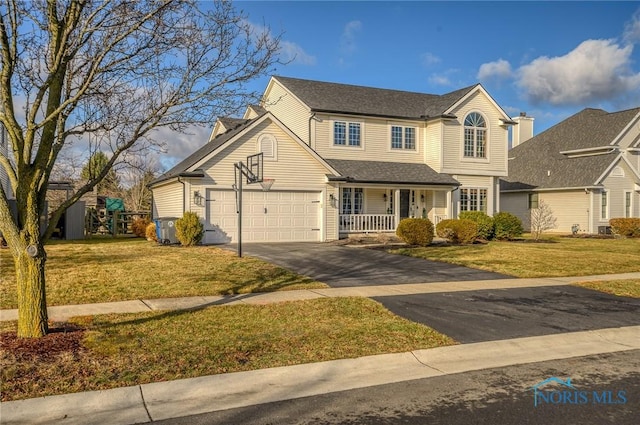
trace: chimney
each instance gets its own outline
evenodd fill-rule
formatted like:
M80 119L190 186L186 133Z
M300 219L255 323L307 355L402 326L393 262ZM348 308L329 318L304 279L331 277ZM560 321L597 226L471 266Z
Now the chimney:
M513 127L512 136L512 148L513 148L526 141L533 137L533 124L534 118L527 116L526 112L521 112L519 116L513 119L517 124Z

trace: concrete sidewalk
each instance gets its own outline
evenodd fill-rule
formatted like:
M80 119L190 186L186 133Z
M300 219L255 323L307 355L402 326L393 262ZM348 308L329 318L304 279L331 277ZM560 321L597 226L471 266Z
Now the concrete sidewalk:
M3 424L49 424L63 422L67 424L135 424L266 403L397 382L513 365L640 349L640 326L607 329L459 345L402 353L381 355L209 376L99 391L38 398L2 403L0 413Z
M362 286L300 290L220 296L205 296L140 300L61 306L52 306L48 308L49 319L59 321L66 320L73 316L92 315L114 313L131 313L166 310L195 309L213 306L243 304L267 304L277 302L303 300L330 297L376 297L477 290L569 285L580 281L600 281L624 279L640 279L640 272L631 273L573 277L502 279L470 281L418 283L390 285ZM0 321L17 320L18 314L17 309L0 310Z

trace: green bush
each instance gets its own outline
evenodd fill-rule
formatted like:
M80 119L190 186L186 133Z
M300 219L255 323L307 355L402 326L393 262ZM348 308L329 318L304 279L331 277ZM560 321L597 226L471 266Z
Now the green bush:
M620 236L632 238L640 238L640 218L614 218L609 221L610 225L614 234Z
M434 235L434 227L431 221L426 218L408 218L400 221L395 234L406 243L412 245L427 246L433 241Z
M459 219L468 219L473 221L476 223L478 230L477 238L484 240L489 240L493 239L494 235L494 221L492 217L488 216L485 212L479 211L464 211L459 214Z
M521 220L513 214L506 212L501 212L493 216L494 224L495 239L506 240L513 239L522 235L523 231L524 231Z
M473 243L476 239L478 232L478 226L474 221L467 219L449 219L443 220L436 226L436 231L438 236L446 239L453 243L468 244Z
M147 226L152 222L147 218L136 218L131 225L132 233L138 237L146 237L146 230Z
M204 234L204 226L200 221L197 213L187 211L184 213L182 218L176 220L175 224L176 228L176 236L177 238L183 246L192 246L200 243Z
M157 242L158 240L157 238L156 227L155 223L151 222L147 226L145 230L145 235L147 240L149 241L153 241Z

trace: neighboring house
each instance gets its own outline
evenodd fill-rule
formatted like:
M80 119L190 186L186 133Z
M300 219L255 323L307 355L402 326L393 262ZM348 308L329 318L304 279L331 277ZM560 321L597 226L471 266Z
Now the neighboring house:
M609 219L621 217L640 217L640 108L612 113L597 109L585 109L532 138L532 120L526 116L517 118L516 121L527 120L527 125L519 128L531 133L524 135L520 133L514 140L514 146L509 152L509 176L501 182L501 210L513 213L522 219L526 227L530 227L531 209L537 207L542 200L549 205L558 222L554 232L571 232L572 228L587 233L608 233ZM518 144L516 139L523 142Z
M435 223L465 210L482 210L491 215L499 210L499 179L507 176L508 127L515 123L479 84L442 95L415 93L273 76L266 88L261 105L250 105L242 119L221 118L215 125L209 142L152 183L154 217L180 217L184 211L196 211L205 222L204 244L237 241L236 195L232 188L234 181L234 164L260 151L264 156L264 177L276 179L270 191L264 193L259 185L244 186L243 241L330 241L352 233L393 232L401 218L428 217Z

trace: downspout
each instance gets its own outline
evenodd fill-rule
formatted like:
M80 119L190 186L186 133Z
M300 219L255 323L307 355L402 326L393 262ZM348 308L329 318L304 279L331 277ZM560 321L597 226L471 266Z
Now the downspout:
M314 111L310 117L308 121L308 135L309 139L308 142L308 146L311 147L311 123L314 118L315 118L316 114Z
M183 190L182 189L183 199L183 216L186 211L186 196L185 198L186 191L186 187L185 182L181 180L179 176L178 177L178 182L182 184Z

